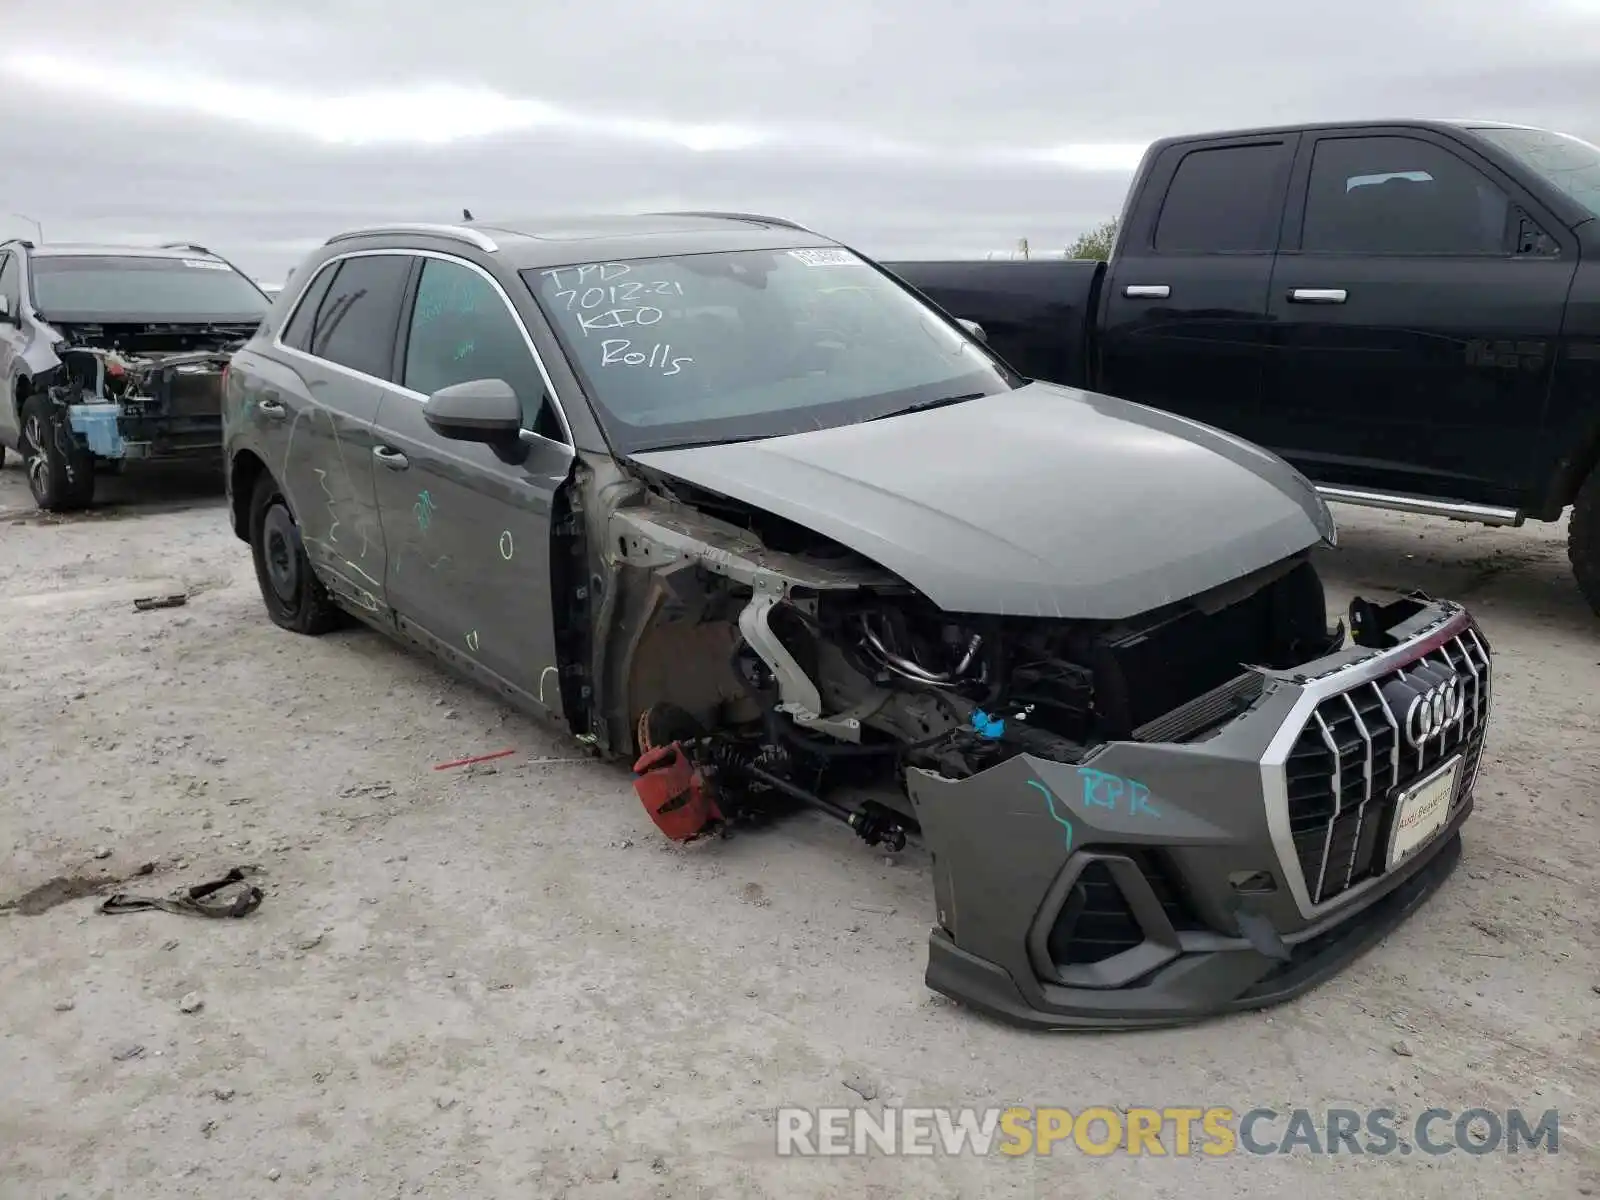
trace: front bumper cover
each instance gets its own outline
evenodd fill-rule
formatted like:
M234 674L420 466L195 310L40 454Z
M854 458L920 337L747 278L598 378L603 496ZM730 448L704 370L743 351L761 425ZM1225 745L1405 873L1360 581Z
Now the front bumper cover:
M1442 884L1458 861L1491 707L1489 646L1465 610L1449 602L1421 601L1400 604L1389 628L1363 637L1372 648L1352 647L1292 672L1258 672L1222 699L1243 710L1192 740L1109 742L1075 765L1022 755L959 782L920 769L908 771L908 789L932 858L938 919L930 937L927 986L1011 1023L1051 1029L1129 1028L1177 1024L1287 1000L1322 982L1387 934ZM1444 822L1433 837L1391 865L1397 801L1407 788L1459 759L1461 767ZM1462 702L1436 735L1413 744L1404 729L1407 698L1454 677ZM1371 626L1373 610L1359 604L1359 625Z

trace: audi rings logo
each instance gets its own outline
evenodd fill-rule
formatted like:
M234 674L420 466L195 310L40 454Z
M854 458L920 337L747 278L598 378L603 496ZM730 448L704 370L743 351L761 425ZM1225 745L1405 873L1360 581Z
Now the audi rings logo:
M1466 699L1464 683L1460 676L1452 676L1448 680L1430 685L1426 690L1415 694L1405 711L1403 729L1411 747L1418 748L1460 722L1464 716Z

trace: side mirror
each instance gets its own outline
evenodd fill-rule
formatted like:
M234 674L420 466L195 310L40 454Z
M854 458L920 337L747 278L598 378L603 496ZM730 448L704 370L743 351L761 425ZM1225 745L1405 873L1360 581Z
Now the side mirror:
M958 319L958 323L976 340L981 343L987 344L987 334L983 327L975 321L964 319Z
M423 415L428 426L443 438L509 446L520 443L522 412L518 397L509 384L499 379L479 379L448 386L433 393L424 404Z
M12 323L16 318L12 312L8 296L0 295L0 323Z

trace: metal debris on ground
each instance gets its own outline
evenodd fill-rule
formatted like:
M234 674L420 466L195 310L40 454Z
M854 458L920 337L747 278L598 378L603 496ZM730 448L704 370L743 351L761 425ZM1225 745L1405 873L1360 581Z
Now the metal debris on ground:
M181 593L163 596L136 598L133 603L136 610L143 611L180 607L187 604L189 596Z

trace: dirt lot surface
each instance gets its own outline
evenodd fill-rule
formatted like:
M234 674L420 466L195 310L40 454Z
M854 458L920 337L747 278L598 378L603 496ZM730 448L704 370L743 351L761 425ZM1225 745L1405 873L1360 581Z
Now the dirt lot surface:
M1343 547L1324 556L1333 601L1415 585L1471 603L1497 650L1498 704L1462 869L1412 921L1334 980L1294 1004L1179 1031L1109 1036L1025 1035L938 999L921 983L932 896L924 858L914 848L891 862L820 818L686 850L657 837L620 771L578 759L579 749L369 631L309 639L279 631L265 619L245 546L232 539L210 480L112 480L100 509L65 521L35 513L14 457L0 475L0 903L0 1197L29 1197L884 1197L1468 1197L1600 1195L1600 628L1568 579L1561 529L1492 530L1342 510ZM777 1159L773 1108L855 1103L850 1084L887 1104L1346 1107L1561 1110L1561 1152L1427 1157L1089 1158L1067 1146L1051 1158ZM158 894L255 865L267 899L247 920L212 922L160 912L98 915L96 889ZM515 747L490 768L434 771L437 762ZM138 612L134 599L178 590L187 606Z

